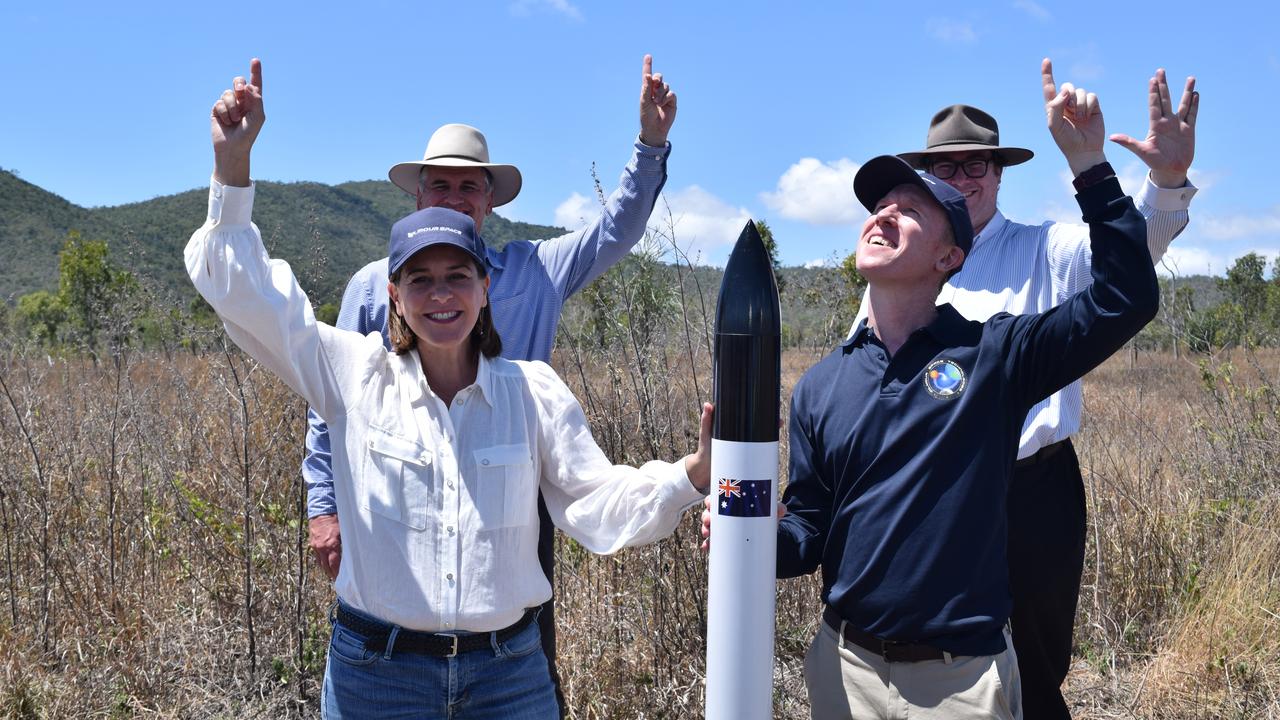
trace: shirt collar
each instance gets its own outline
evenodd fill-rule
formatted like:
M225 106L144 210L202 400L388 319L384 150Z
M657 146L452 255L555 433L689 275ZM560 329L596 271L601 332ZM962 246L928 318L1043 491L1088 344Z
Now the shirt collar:
M937 315L933 321L923 329L943 346L951 347L963 344L965 340L965 331L970 322L948 303L937 306Z
M401 371L416 377L418 381L408 384L407 400L412 403L424 400L428 397L436 397L427 380L421 368L421 361L416 348L407 353L396 357L402 364ZM492 360L481 354L479 360L476 381L472 384L477 387L481 396L492 406L494 395L492 372L490 368Z
M493 406L493 399L495 396L493 385L493 374L491 370L492 359L485 356L481 353L479 359L478 369L475 384L478 387L480 394L491 407Z
M868 324L867 318L863 318L842 346L847 349L863 344L875 334Z
M492 248L482 237L482 242L484 242L486 249L486 264L493 270L501 271L505 268L502 256L500 252Z
M971 251L987 240L1000 234L1003 228L1008 222L999 209L996 209L994 214L982 231L975 236L972 244Z

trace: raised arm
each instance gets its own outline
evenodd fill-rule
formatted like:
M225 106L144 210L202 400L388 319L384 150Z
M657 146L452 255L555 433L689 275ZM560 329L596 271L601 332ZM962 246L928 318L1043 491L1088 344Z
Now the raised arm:
M248 161L251 147L264 121L261 90L262 68L257 58L251 64L251 82L237 76L231 89L224 92L211 111L211 129L215 158L215 180L221 184L211 188L207 219L187 243L184 254L187 273L198 291L220 316L231 339L325 415L333 415L343 409L343 380L356 381L358 374L368 372L370 358L386 357L379 343L317 323L307 298L286 262L268 258L257 229L250 220L254 189L248 178Z
M652 56L644 55L639 110L640 132L630 160L598 216L583 229L537 244L538 258L565 300L606 271L632 249L644 235L649 218L667 178L666 164L670 149L668 136L675 119L677 106L676 94L660 73L652 72Z

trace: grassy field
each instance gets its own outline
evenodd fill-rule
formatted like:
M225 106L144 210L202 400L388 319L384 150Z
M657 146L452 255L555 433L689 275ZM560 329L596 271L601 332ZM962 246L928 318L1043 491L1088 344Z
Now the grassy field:
M0 373L0 718L316 717L332 590L309 560L299 475L305 407L283 385L235 352L122 354L97 363L4 346ZM1066 692L1079 718L1280 718L1280 569L1280 352L1237 353L1227 356L1118 355L1086 380L1086 424L1076 440L1088 488L1090 523L1086 567L1077 626L1077 653ZM673 538L602 559L561 538L557 578L561 671L575 718L686 718L702 714L706 564L698 542L696 511L690 513ZM710 398L711 378L704 341L672 337L606 344L563 342L555 364L582 400L602 446L617 463L676 457L693 448L698 400ZM784 718L808 717L800 665L820 613L817 577L779 583L775 715ZM794 350L784 358L784 404L794 382L818 355Z

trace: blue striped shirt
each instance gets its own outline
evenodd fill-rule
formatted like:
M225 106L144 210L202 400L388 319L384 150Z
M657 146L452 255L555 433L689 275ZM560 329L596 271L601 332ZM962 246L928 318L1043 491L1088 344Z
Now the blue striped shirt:
M504 359L549 361L563 305L572 294L586 286L628 253L643 236L650 215L667 177L666 162L671 146L655 148L636 140L633 155L622 173L619 184L607 200L600 217L584 228L550 240L510 242L500 250L489 249L487 259L490 280L489 297L494 325L502 341ZM364 266L348 281L336 327L365 333L380 332L387 347L388 262L386 257ZM309 409L305 459L301 471L308 490L308 517L337 513L333 489L329 439L324 421Z
M961 270L943 287L936 302L953 305L965 318L981 322L1000 312L1022 315L1040 313L1058 305L1091 285L1091 251L1087 225L1049 222L1036 226L1011 222L999 210L977 236ZM1078 380L1031 407L1021 432L1018 459L1029 457L1044 447L1068 438L1079 430L1082 411L1082 382ZM1154 185L1148 176L1134 201L1147 223L1147 244L1153 263L1157 263L1189 221L1188 206L1197 189L1188 182L1183 188L1167 189ZM853 324L853 330L866 318L867 297L864 293L863 303Z

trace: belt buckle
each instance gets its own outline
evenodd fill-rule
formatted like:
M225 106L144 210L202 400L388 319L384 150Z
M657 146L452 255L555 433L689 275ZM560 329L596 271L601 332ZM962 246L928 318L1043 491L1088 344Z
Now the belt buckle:
M450 652L443 657L449 658L456 657L458 653L459 641L458 635L454 634L440 633L439 637L446 637L452 639L452 646Z
M881 639L880 642L880 654L883 660L888 663L900 662L890 655L895 647L903 646L909 644L905 642Z

